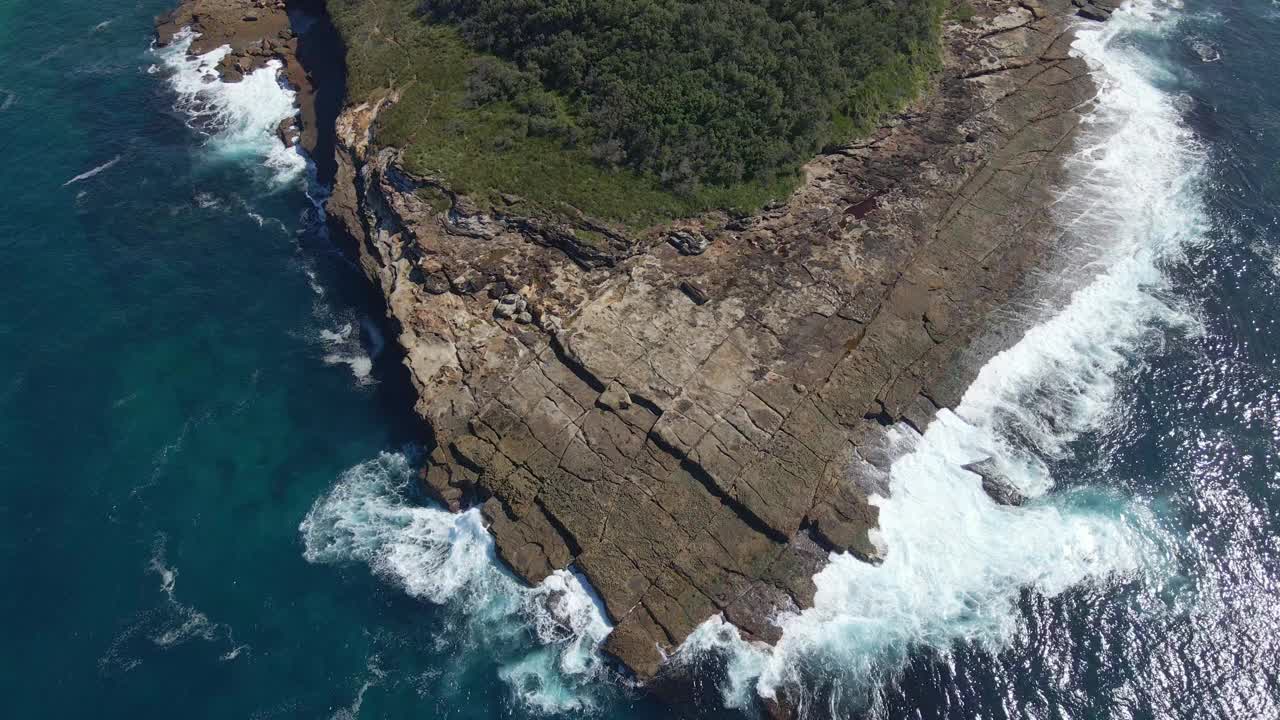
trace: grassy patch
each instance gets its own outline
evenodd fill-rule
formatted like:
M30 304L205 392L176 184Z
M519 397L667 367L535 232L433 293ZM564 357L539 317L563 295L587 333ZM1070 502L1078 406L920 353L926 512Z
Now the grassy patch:
M444 191L432 186L428 185L419 188L414 192L418 197L429 205L434 212L439 213L449 210L452 206L452 200Z
M347 44L348 98L359 102L391 86L401 91L401 100L378 118L377 143L404 148L406 170L433 177L484 206L502 204L504 194L522 197L518 212L529 215L572 217L579 212L632 229L716 209L745 214L790 194L800 181L798 169L805 152L783 153L793 160L737 182L673 181L625 159L628 147L620 147L612 161L607 141L601 141L588 96L546 83L536 67L521 68L517 62L482 53L454 25L424 20L415 13L420 0L329 0L329 11ZM938 62L935 32L926 41L906 40L881 53L833 103L830 114L813 120L826 129L821 137L839 143L874 127L884 114L900 109L921 88ZM940 10L942 0L921 0ZM760 142L757 133L741 142ZM820 115L821 106L807 109Z
M966 0L954 0L951 5L949 11L948 16L951 20L963 23L968 23L972 21L975 16L976 12L973 6Z

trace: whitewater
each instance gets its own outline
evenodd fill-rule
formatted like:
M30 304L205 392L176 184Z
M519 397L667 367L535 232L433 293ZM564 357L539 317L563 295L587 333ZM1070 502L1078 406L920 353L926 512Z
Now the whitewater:
M297 115L296 93L281 77L282 64L274 58L236 83L221 80L216 65L232 50L225 44L201 55L191 56L189 50L198 33L183 27L166 47L153 49L168 76L169 85L177 95L176 109L185 114L191 127L207 136L207 162L223 164L245 158L260 159L266 174L261 183L269 193L302 188L315 208L304 221L313 231L327 237L322 207L328 191L316 181L314 164L297 144L287 147L280 142L276 128ZM313 313L320 327L307 336L324 351L323 360L330 365L347 365L357 385L366 386L376 382L372 375L374 362L384 343L374 324L343 309L335 309L327 301L309 260L302 258L299 263L315 295ZM108 170L120 157L68 181L68 185ZM267 220L252 210L241 197L235 201L262 228ZM196 202L211 207L221 204L219 199L205 193Z
M177 33L168 45L155 51L169 75L171 86L178 96L177 108L189 116L194 128L208 135L212 161L223 162L242 157L260 157L271 174L272 185L280 189L293 186L293 181L306 178L308 160L298 147L284 147L277 137L276 131L281 122L297 115L296 93L280 80L281 62L273 59L238 82L222 82L216 66L231 50L229 44L190 58L187 53L198 34L186 28Z

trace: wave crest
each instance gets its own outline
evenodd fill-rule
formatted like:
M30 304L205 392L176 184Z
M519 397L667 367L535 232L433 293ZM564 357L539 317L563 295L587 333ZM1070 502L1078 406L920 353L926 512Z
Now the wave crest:
M598 648L610 631L599 601L579 575L560 570L534 588L525 587L501 568L490 536L477 509L457 514L412 503L413 464L406 453L382 453L376 458L348 469L326 495L317 500L300 525L305 560L314 563L360 562L369 565L378 576L404 589L409 595L443 607L457 616L463 652L483 651L499 661L499 675L507 684L514 700L534 711L561 712L595 707L603 684L592 682L606 677L607 669Z
M280 81L279 74L282 64L274 59L236 83L222 82L216 69L218 64L232 50L227 44L199 56L189 57L188 52L198 33L185 28L177 33L170 44L154 51L170 74L169 83L178 96L176 107L191 118L192 126L210 136L209 145L216 155L228 159L249 158L263 162L271 174L272 183L280 187L291 185L307 174L308 160L297 147L285 147L276 135L280 124L297 114L296 93Z

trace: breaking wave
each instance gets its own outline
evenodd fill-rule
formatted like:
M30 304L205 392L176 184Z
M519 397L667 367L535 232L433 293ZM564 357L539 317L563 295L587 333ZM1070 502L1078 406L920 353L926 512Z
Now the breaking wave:
M362 323L358 326L349 321L333 329L321 329L318 334L319 339L326 349L326 354L322 357L325 363L331 365L348 365L357 383L362 385L376 382L372 376L373 358L364 352L361 340L361 327L372 327L367 323Z
M710 653L725 660L727 673L721 689L730 707L782 696L802 713L840 716L878 704L883 690L920 651L945 657L960 643L995 652L1017 639L1022 616L1017 604L1023 588L1051 597L1081 583L1161 582L1166 560L1149 511L1102 488L1081 487L1045 495L1054 485L1048 462L1069 457L1073 440L1107 426L1119 375L1162 330L1198 331L1195 319L1167 299L1163 267L1178 261L1184 249L1202 240L1206 222L1198 191L1205 163L1198 143L1181 121L1173 99L1155 87L1160 68L1125 41L1135 33L1167 32L1176 20L1167 5L1141 4L1117 12L1110 22L1081 28L1073 49L1095 69L1100 96L1069 167L1072 180L1058 206L1059 220L1070 233L1095 243L1097 275L1057 312L984 367L954 413L943 411L921 437L908 429L891 429L894 441L914 448L891 465L889 498L876 498L886 560L876 567L839 554L815 578L817 593L813 609L781 618L785 634L775 649L747 643L720 618L707 622L686 642L676 659L691 662ZM1023 507L998 506L982 491L980 479L960 466L987 458L1031 500Z
M314 563L365 563L380 577L416 598L443 607L452 618L446 643L458 643L458 651L497 658L500 676L515 701L529 709L546 712L582 711L597 706L604 684L596 682L609 672L597 648L611 629L596 598L582 579L572 572L559 571L530 589L501 569L492 540L477 509L458 514L415 504L410 496L414 480L413 463L405 453L382 453L379 457L348 469L327 494L316 501L299 527L306 561Z
M169 45L154 51L171 74L169 82L178 95L177 107L191 118L193 127L209 135L208 147L218 156L232 159L246 157L262 159L275 186L286 186L306 177L309 161L297 147L285 147L276 135L279 124L296 115L295 93L279 80L280 61L274 59L236 83L222 82L216 69L218 64L230 51L230 46L224 45L200 56L188 57L188 50L199 33L183 28Z

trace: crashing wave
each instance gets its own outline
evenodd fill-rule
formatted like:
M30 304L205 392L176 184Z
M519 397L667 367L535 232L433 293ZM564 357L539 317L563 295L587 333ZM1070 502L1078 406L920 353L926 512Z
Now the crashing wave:
M261 159L270 172L275 186L291 185L307 174L309 162L297 147L285 147L275 133L282 122L296 115L295 92L282 83L278 76L283 64L274 59L235 83L221 82L216 66L232 49L226 44L202 55L189 58L188 51L199 33L183 28L169 45L155 51L170 74L170 84L178 95L177 108L189 116L195 128L209 135L209 147L219 156L231 159L246 157Z
M351 323L347 323L334 330L321 330L319 336L323 343L334 350L324 355L323 359L326 364L333 365L347 364L359 384L372 383L373 358L363 352L360 343L360 333L356 331Z
M500 568L491 538L476 508L460 514L414 504L409 496L414 478L413 464L404 453L387 453L347 470L327 494L316 501L300 525L305 559L313 563L365 562L378 576L403 588L409 595L443 607L458 616L464 652L483 651L500 662L499 674L515 700L534 711L563 712L593 707L606 666L598 649L610 630L598 600L580 577L569 571L559 571L531 589Z

